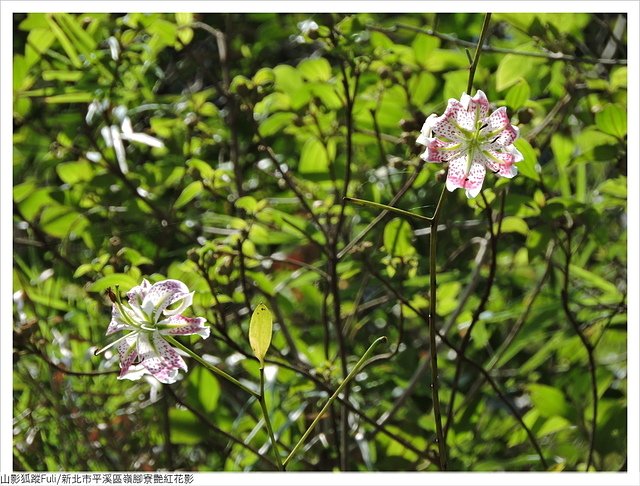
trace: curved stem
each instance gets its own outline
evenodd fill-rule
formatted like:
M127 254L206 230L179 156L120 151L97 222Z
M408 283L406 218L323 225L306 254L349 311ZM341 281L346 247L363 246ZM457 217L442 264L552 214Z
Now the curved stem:
M575 56L558 52L551 52L545 49L541 52L521 51L523 50L505 48L488 45L482 45L482 51L492 53L510 54L518 56L539 58L554 61L561 61L569 63L574 63L614 65L628 65L627 59L596 58L594 57ZM388 27L383 27L372 25L366 27L369 30L382 32L386 34L395 32L399 30L405 30L425 34L429 36L438 38L446 42L465 47L475 47L474 43L454 36L438 32L432 29L419 27L399 23Z
M486 37L488 33L488 28L490 21L491 17L491 13L486 13L482 27L481 34L476 47L476 51L474 56L473 61L470 67L470 72L467 87L467 94L471 97L471 90L473 86L473 82L475 74L482 50L483 45Z
M321 420L328 409L342 391L350 382L363 366L373 352L378 343L388 340L385 336L381 336L373 342L351 371L342 382L325 404L309 427L299 440L283 463L283 468L285 468L290 461L296 454L307 438L320 420Z
M447 470L447 458L446 445L443 432L439 396L439 387L436 338L437 332L435 322L437 300L436 295L437 290L436 279L437 234L437 227L446 191L444 186L442 191L431 222L431 231L429 237L429 273L430 283L428 323L429 333L430 363L432 375L432 383L431 383L434 417L438 447L439 466L442 471Z
M414 218L422 221L431 222L433 218L428 217L407 211L401 209L396 207L361 199L350 197L344 197L343 200L347 202L351 202L357 205L364 206L368 206L386 211L390 211L398 214L405 217L410 218Z
M429 237L430 247L429 271L430 277L429 310L428 320L432 382L432 397L439 455L440 470L447 470L447 457L446 444L443 429L439 398L439 383L437 357L437 348L436 339L437 331L435 322L436 318L437 289L436 274L437 239L437 228L446 190L444 186L430 224L431 230ZM471 95L475 73L479 62L483 44L488 32L491 14L487 12L485 16L473 61L470 67L467 88L467 94Z
M225 372L217 367L207 362L189 348L182 344L170 335L162 335L165 340L186 353L202 365L217 375L225 379L255 398L260 400L260 395L247 387Z
M596 433L597 429L598 397L596 370L596 364L594 354L594 347L582 330L578 321L569 306L569 287L571 260L572 228L566 229L567 237L567 248L565 252L565 264L562 272L564 279L561 295L562 306L565 314L584 347L588 358L589 373L591 381L592 409L591 430L589 436L589 448L586 469L587 472L591 469L595 447Z
M502 191L500 211L498 218L498 227L496 232L494 232L492 211L483 192L479 193L483 199L487 216L490 237L491 255L489 274L487 278L485 289L479 304L475 307L470 323L462 340L456 359L456 365L454 377L451 387L446 425L444 431L444 438L447 438L449 429L453 425L455 408L455 400L462 371L463 358L462 359L470 342L472 333L476 324L480 321L480 316L484 310L489 300L497 269L497 239L501 229L506 193Z
M267 430L269 434L277 464L278 466L278 470L283 471L283 466L280 456L277 444L271 423L269 417L268 410L266 406L264 390L264 368L260 366L260 391L259 402L261 407Z

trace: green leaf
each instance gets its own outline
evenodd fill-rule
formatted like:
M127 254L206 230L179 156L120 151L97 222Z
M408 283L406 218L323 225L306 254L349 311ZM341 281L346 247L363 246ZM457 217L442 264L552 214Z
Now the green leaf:
M215 169L205 161L198 159L192 159L187 160L186 165L190 168L198 170L200 177L204 180L213 180L215 176Z
M512 86L522 79L526 79L527 76L531 71L535 65L540 64L542 60L531 58L527 58L512 54L506 54L502 59L499 64L495 75L497 91L502 91ZM518 49L525 50L531 50L531 46L522 46Z
M190 399L199 403L202 410L207 413L213 412L217 407L220 395L220 386L218 381L214 375L208 370L202 366L196 366L189 376L188 383L188 394Z
M553 134L551 140L551 147L555 157L556 163L559 167L566 167L569 163L571 159L575 145L570 139L561 135L557 134Z
M81 68L82 64L78 56L78 54L72 42L56 22L54 19L54 14L47 14L47 21L51 30L52 31L70 60L72 65L76 68Z
M610 104L605 107L602 111L596 114L596 126L603 132L609 134L621 140L627 133L627 120L626 111L618 105Z
M530 89L529 85L526 80L520 79L517 83L512 86L507 93L505 100L506 104L513 110L517 110L524 105L530 96Z
M370 42L373 47L378 47L384 49L388 49L394 45L393 41L385 34L381 32L376 31L372 31L370 35Z
M546 417L559 416L567 416L569 411L569 407L562 392L558 389L550 386L539 384L530 384L528 387L532 402L534 406L542 416Z
M257 306L252 315L249 327L249 338L250 344L255 356L260 362L260 367L264 368L264 358L270 345L272 336L272 315L270 310L262 303Z
M28 33L27 44L25 47L25 57L27 66L31 67L32 66L41 59L42 54L48 50L55 40L55 34L48 28L37 28Z
M19 24L19 29L23 31L32 31L35 29L44 29L48 28L48 26L45 15L44 13L29 13L25 19Z
M179 26L186 26L190 25L193 21L193 13L187 12L180 12L175 14L176 21Z
M94 96L91 92L78 92L72 91L63 94L50 96L46 96L44 99L45 102L49 104L53 104L70 103L68 104L77 103L88 103L94 100Z
M270 116L260 123L259 132L262 137L266 137L274 135L290 125L297 117L294 113L288 112L278 112Z
M28 194L19 204L19 209L27 221L35 217L38 212L43 208L54 203L54 202L50 195L51 189L46 187L36 189Z
M13 59L13 91L23 91L29 89L33 83L33 78L27 76L28 71L28 67L23 56L19 55L15 55Z
M194 181L185 187L179 196L176 200L174 204L174 208L179 209L186 205L194 199L197 195L201 193L203 189L203 185L201 181Z
M69 38L80 51L88 59L97 46L97 41L82 28L79 24L79 20L75 17L67 13L53 13L53 17L61 27Z
M560 416L553 416L547 420L537 433L540 436L548 435L554 433L571 428L572 426L571 422L564 418Z
M457 71L451 71L444 74L445 83L443 96L446 99L452 98L459 99L466 89L468 78L468 70L459 70Z
M384 92L377 111L378 122L381 129L396 130L400 121L406 114L404 106L406 98L406 94L402 90L401 86L396 84ZM368 123L371 119L370 112L362 110Z
M529 229L527 223L523 219L513 216L507 216L503 218L501 225L501 233L519 233L523 235L527 236ZM495 223L495 229L496 231L499 223Z
M620 298L623 296L614 283L610 282L599 276L585 269L575 265L570 265L570 274L573 278L577 278L581 279L581 283L590 287L599 289L606 294L610 294L616 298Z
M434 75L427 71L421 71L410 79L409 84L409 88L411 95L412 102L418 105L424 104L433 94L438 85L438 80Z
M50 295L42 295L35 292L29 293L29 299L35 303L42 305L48 308L53 309L59 310L67 313L70 309L69 303L61 299L54 298Z
M161 45L167 46L171 46L175 43L178 32L178 28L177 25L169 21L161 19L157 19L152 24L147 27L147 31L153 35Z
M279 65L273 68L273 72L275 76L275 81L274 85L277 90L287 94L290 98L292 108L297 109L305 105L310 99L310 92L304 84L301 73L293 67L288 65Z
M627 71L628 71L626 66L619 66L615 68L611 71L610 81L611 89L614 90L621 88L627 88L627 79L628 75Z
M415 254L416 252L415 248L412 243L413 235L411 225L405 220L401 218L394 218L385 225L383 238L385 250L391 255L396 256L410 256Z
M171 425L170 430L170 439L172 443L177 444L194 445L200 443L205 439L207 432L207 428L203 426L199 419L194 416L190 411L186 410L171 408L169 411L169 417Z
M30 180L29 180L22 183L15 185L13 189L13 198L15 202L19 203L21 202L34 192L37 187L36 183Z
M518 138L514 143L515 147L522 153L524 160L520 162L516 165L520 174L536 181L540 181L540 175L537 169L538 163L535 151L528 141L522 138Z
M136 266L154 263L150 258L144 256L138 251L132 248L124 247L117 252L117 255L123 257L133 265Z
M598 191L605 194L622 199L627 199L627 180L625 176L621 176L614 179L608 179L598 186Z
M82 77L84 73L81 71L75 71L53 70L47 70L42 72L42 76L43 80L48 81L56 81L75 82L79 81Z
M258 70L253 77L253 82L259 86L269 84L275 82L275 76L271 68L265 67Z
M41 215L40 222L41 228L47 233L57 238L65 238L71 233L80 234L82 230L88 226L89 222L83 215L68 207L59 205L49 206L44 208Z
M183 45L187 45L193 38L193 30L189 27L193 21L193 14L190 12L178 12L176 15L176 22L178 25L178 38Z
M89 288L89 292L102 292L110 287L114 288L118 286L120 292L125 292L138 285L138 281L129 275L120 273L115 273L100 278L91 284Z
M446 316L455 310L459 306L458 297L460 290L462 286L460 282L455 280L450 282L443 282L438 285L437 300L437 313L441 316ZM477 333L477 327L475 327L473 336L474 341L478 338Z
M90 181L93 177L94 172L93 167L89 162L85 160L80 161L61 163L56 166L56 171L62 181L68 184L73 184L85 181Z
M237 199L234 204L236 207L244 210L248 213L255 213L258 208L258 203L254 197L250 196L244 196Z
M266 275L262 272L257 272L247 271L246 274L261 291L270 296L274 296L277 294L275 285L273 281ZM252 228L252 231L256 226L255 224ZM252 236L250 231L250 237Z
M434 73L459 69L468 68L469 63L466 54L462 51L452 51L454 50L436 48L431 51L428 60L428 67L430 72Z
M324 174L328 173L329 163L329 157L325 147L316 137L309 137L304 144L302 148L298 170L302 174Z
M418 33L411 45L413 49L416 61L421 67L429 67L429 54L440 45L440 41L438 38L421 33Z
M298 70L307 81L329 81L332 75L332 71L331 66L326 58L317 58L315 59L306 59L299 63L297 67Z

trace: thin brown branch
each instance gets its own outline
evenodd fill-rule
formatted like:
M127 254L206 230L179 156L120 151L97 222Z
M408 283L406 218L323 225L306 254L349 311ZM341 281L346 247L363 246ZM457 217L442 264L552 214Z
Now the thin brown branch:
M592 415L591 428L589 440L589 449L586 469L588 472L593 463L597 426L598 398L596 371L596 365L593 346L582 330L580 324L571 310L569 304L569 284L570 276L572 229L571 227L566 230L567 236L565 258L565 263L563 271L564 280L561 295L562 307L567 318L583 345L587 353L590 378L591 378L592 406Z
M561 61L571 63L601 64L606 65L627 65L627 59L619 59L580 57L557 52L544 51L542 52L533 52L483 45L481 48L482 52L509 54L526 57L540 58L555 61ZM406 30L425 34L463 47L472 48L476 48L476 43L457 38L456 36L441 33L429 28L423 28L402 24L396 24L390 27L368 26L369 30L377 31L385 33L393 33L399 30Z

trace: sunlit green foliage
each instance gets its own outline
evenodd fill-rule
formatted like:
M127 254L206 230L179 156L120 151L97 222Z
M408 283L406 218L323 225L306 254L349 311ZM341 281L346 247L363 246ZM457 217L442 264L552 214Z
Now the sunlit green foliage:
M14 16L14 469L19 470L273 470L272 455L257 401L193 363L185 379L170 387L151 382L117 382L117 360L94 356L110 320L110 303L103 293L109 286L124 291L146 279L182 279L195 293L193 315L208 317L213 339L194 342L194 350L243 382L258 384L259 374L248 339L251 311L262 301L274 312L274 334L266 362L286 364L267 374L266 399L281 450L288 453L344 376L377 336L388 335L390 344L349 386L348 468L356 471L437 470L428 358L428 252L424 224L388 216L347 251L342 251L377 215L377 211L342 203L346 195L388 204L417 169L421 171L397 206L429 216L442 187L437 164L422 167L415 139L427 115L442 111L449 97L459 98L467 84L469 59L483 19L478 14L202 14L32 14ZM438 326L456 347L473 326L466 354L481 368L464 363L455 385L456 355L444 342L439 348L442 412L447 416L452 387L458 390L447 440L451 470L545 470L520 418L532 432L551 470L585 470L589 455L594 407L591 377L596 377L597 414L592 469L617 470L626 465L626 101L626 36L624 16L616 14L494 14L488 40L495 50L484 52L473 84L498 105L505 105L522 136L515 144L525 157L517 177L509 182L487 174L483 198L467 201L461 190L447 196L438 246ZM291 470L330 470L340 467L340 403L321 421ZM495 279L488 278L495 259Z

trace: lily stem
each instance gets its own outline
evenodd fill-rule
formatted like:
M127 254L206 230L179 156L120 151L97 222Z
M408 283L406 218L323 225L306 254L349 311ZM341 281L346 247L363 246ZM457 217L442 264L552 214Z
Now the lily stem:
M219 368L207 362L193 351L182 344L170 335L162 335L165 340L186 353L206 368L213 372L215 374L225 379L255 398L259 400L260 399L260 395L243 384Z
M432 396L436 429L436 434L438 445L440 470L447 471L447 451L443 431L438 389L439 385L438 369L436 347L436 337L437 333L435 321L436 317L437 290L436 273L437 239L437 228L445 194L445 187L442 192L431 221L431 231L429 236L430 246L429 272L430 278L429 313L428 317L431 367L432 375ZM479 62L483 44L488 33L491 13L486 13L484 19L481 32L474 57L470 67L467 88L467 93L470 97L475 73Z
M413 218L418 220L425 221L430 223L433 218L428 217L407 211L401 209L396 207L378 203L371 201L350 197L344 197L343 200L349 202L362 206L367 206L396 213L407 218Z
M439 397L439 385L436 336L437 335L436 322L437 283L436 285L437 228L446 191L444 186L435 210L431 223L431 230L429 236L429 273L430 283L428 320L430 357L432 398L437 441L438 445L438 456L440 469L443 471L447 470L447 454L445 441L443 431Z
M298 451L317 424L324 416L326 412L331 405L342 391L356 375L368 359L373 352L378 343L388 340L385 336L381 336L372 343L354 367L331 396L317 415L312 423L299 440L283 463L283 468L285 468L292 458L294 458Z
M259 401L262 411L268 433L272 444L274 455L275 456L279 471L283 471L283 466L275 437L272 426L270 421L269 416L268 410L266 406L264 388L264 368L262 365L260 368L260 392Z
M488 33L488 29L491 17L491 13L486 13L483 23L481 32L476 49L474 57L469 69L470 70L469 75L467 87L467 94L471 97L471 91L473 86L473 82L476 70L479 63L480 57L482 52L482 48L486 37Z

